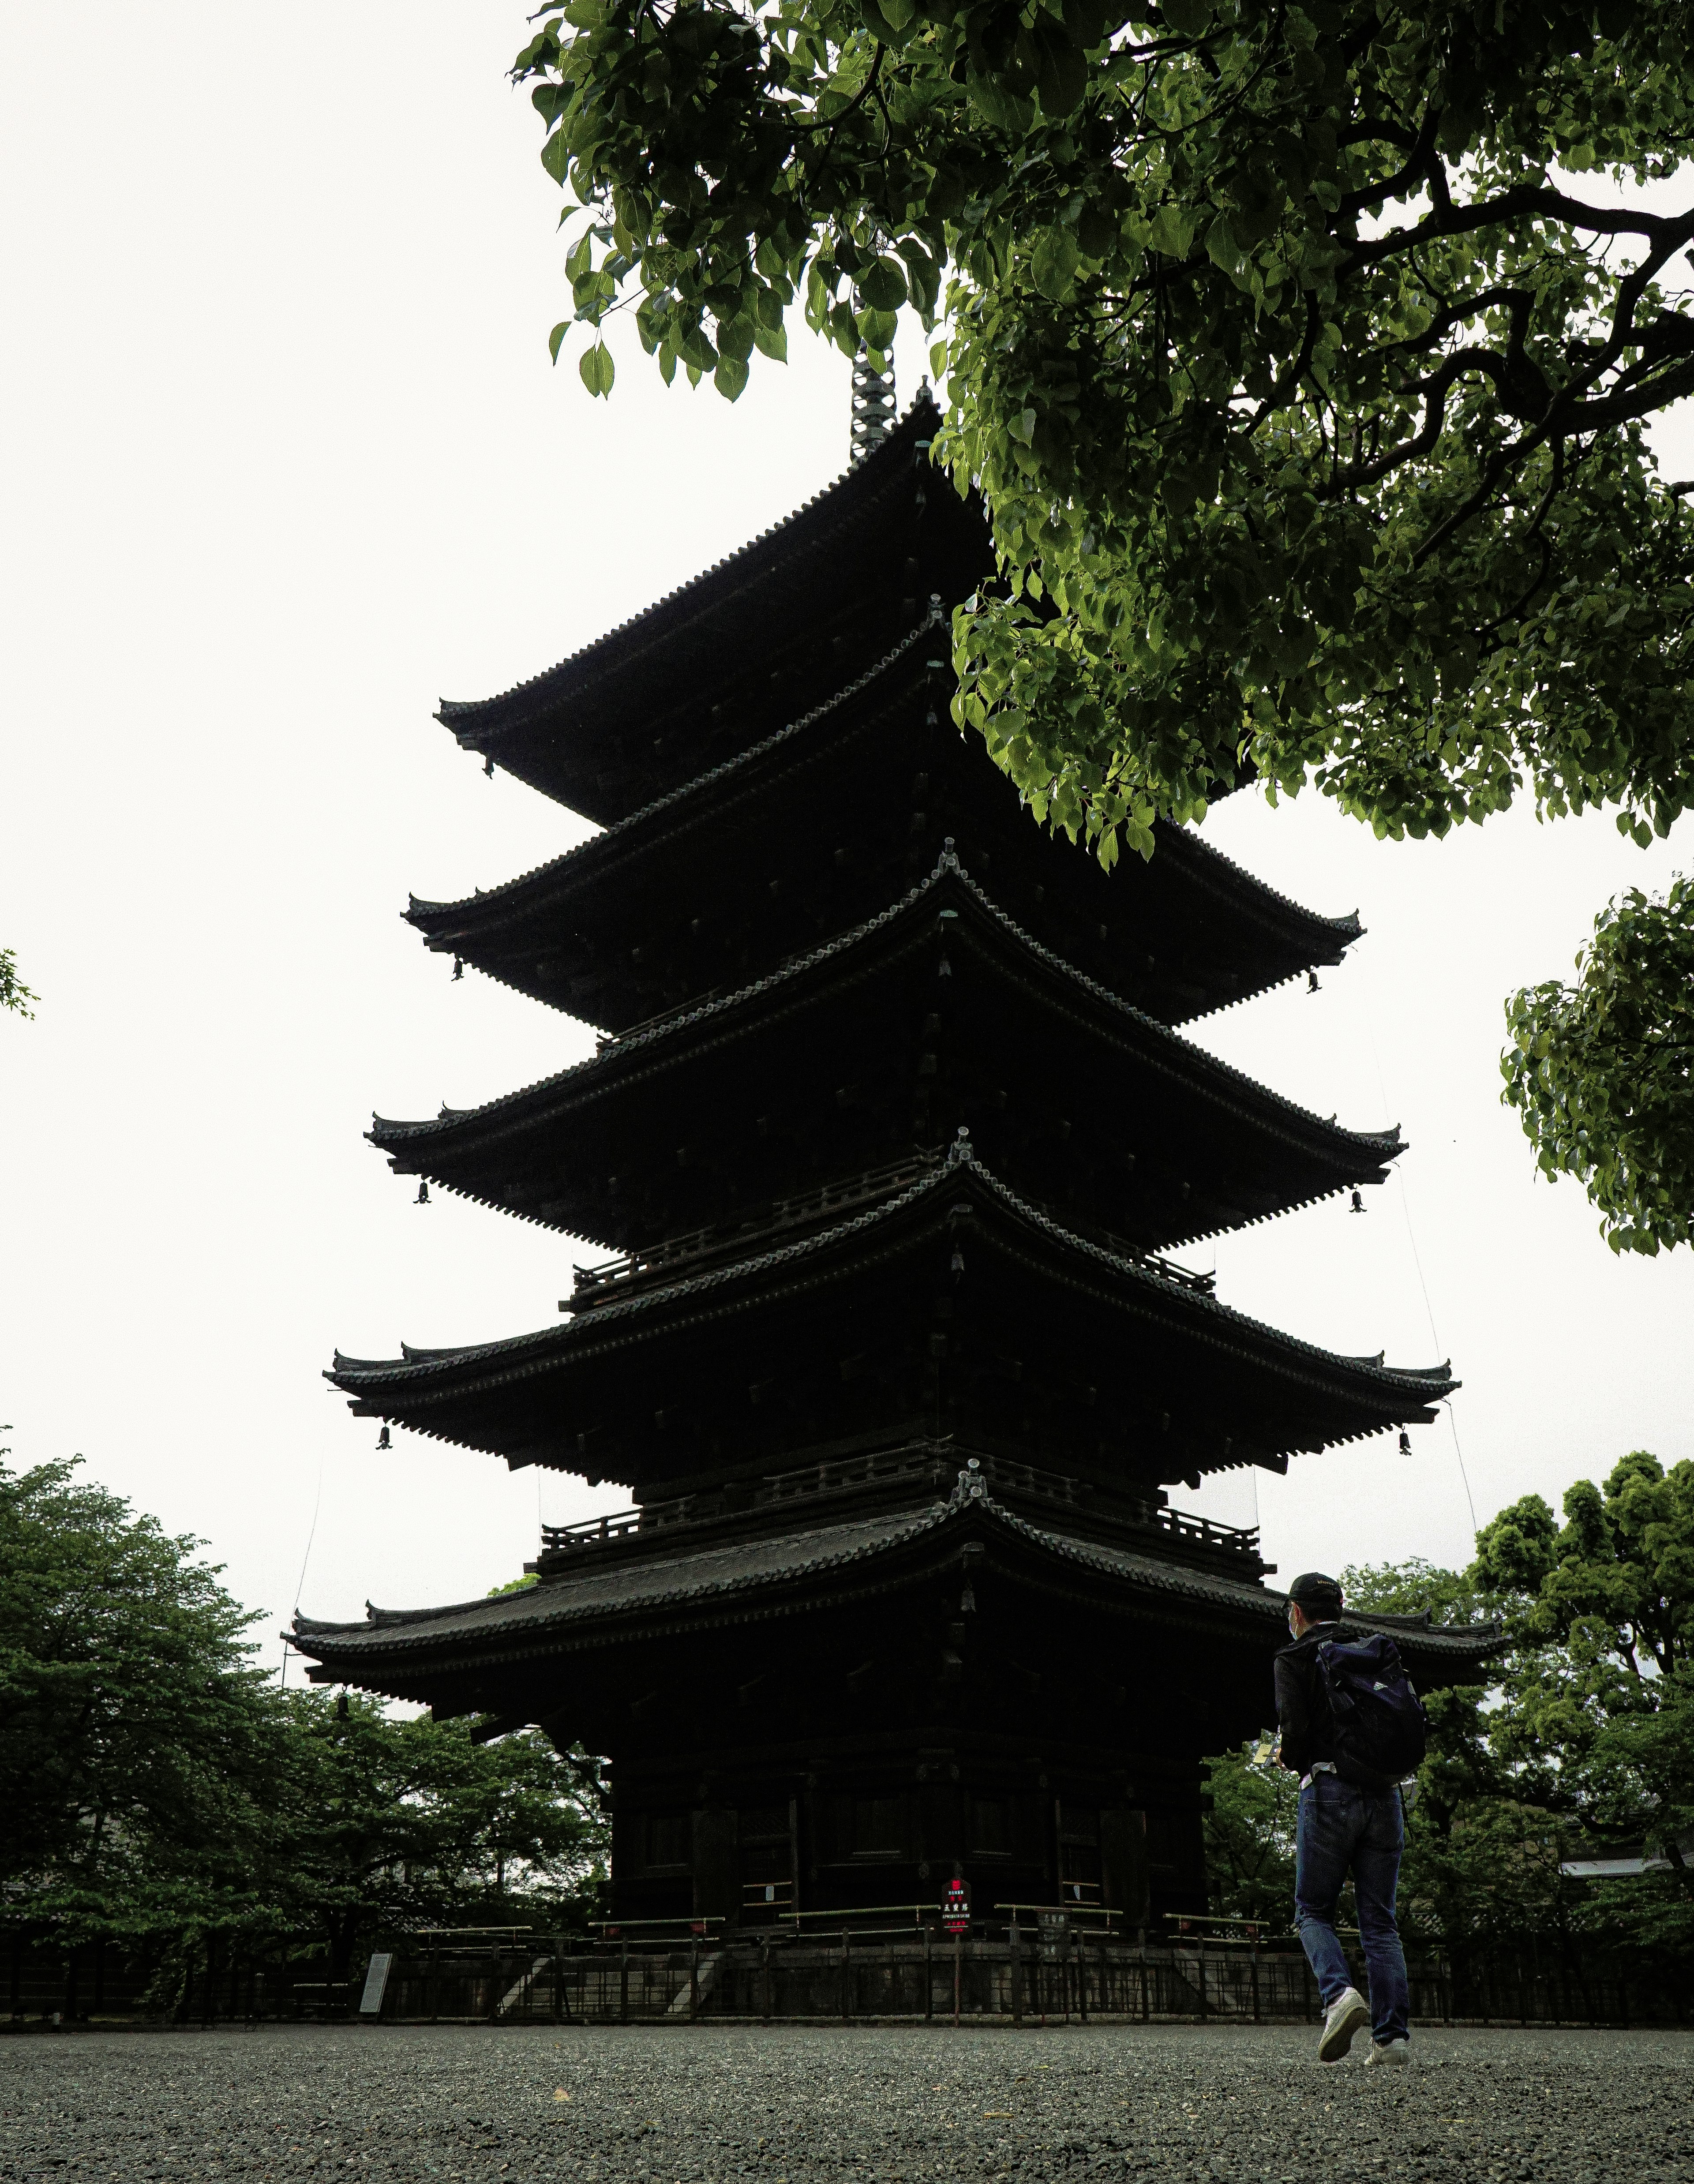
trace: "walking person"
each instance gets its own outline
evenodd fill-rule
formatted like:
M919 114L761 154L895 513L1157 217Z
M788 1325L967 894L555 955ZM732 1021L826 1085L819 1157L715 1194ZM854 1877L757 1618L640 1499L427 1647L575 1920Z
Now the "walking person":
M1292 1641L1275 1656L1274 1674L1282 1764L1301 1776L1296 1841L1296 1924L1318 1986L1325 2017L1318 2049L1321 2062L1339 2062L1368 2023L1373 2037L1366 2064L1402 2066L1409 2061L1407 1975L1396 1918L1396 1894L1403 1842L1402 1802L1397 1782L1422 1759L1426 1724L1392 1640L1377 1635L1346 1643L1340 1627L1343 1602L1340 1583L1319 1572L1298 1576L1289 1591L1288 1623ZM1335 1923L1340 1893L1350 1874L1353 1880L1360 1936L1368 1971L1369 2003L1355 1988Z

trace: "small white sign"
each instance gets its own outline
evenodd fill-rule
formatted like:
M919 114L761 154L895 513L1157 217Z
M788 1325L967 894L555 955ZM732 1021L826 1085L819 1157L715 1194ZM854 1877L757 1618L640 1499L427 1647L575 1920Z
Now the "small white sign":
M371 1958L359 2010L360 2015L379 2016L382 2011L387 1984L394 1958L393 1953L374 1953Z

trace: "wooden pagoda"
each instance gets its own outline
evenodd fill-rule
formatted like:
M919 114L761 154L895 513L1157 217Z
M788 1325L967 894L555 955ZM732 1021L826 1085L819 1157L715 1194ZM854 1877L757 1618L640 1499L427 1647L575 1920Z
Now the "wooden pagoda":
M1178 1514L1169 1487L1429 1420L1451 1377L1327 1353L1229 1310L1164 1253L1382 1177L1401 1141L1326 1123L1203 1054L1177 1027L1340 956L1360 928L1298 908L1182 832L1114 872L1035 827L979 744L952 727L946 612L991 566L984 526L927 461L937 412L922 399L872 454L784 524L551 672L494 699L441 709L460 743L601 825L586 844L493 891L408 910L426 944L600 1028L595 1058L481 1108L372 1128L394 1170L597 1245L554 1326L491 1344L335 1362L329 1377L362 1417L630 1490L628 1514L546 1533L530 1590L459 1605L294 1625L315 1677L479 1717L488 1736L530 1722L609 1761L618 1915L759 1922L793 1911L924 1901L962 1870L978 1903L1103 1903L1130 1921L1201 1907L1201 1760L1262 1725L1284 1614L1252 1535ZM1394 1626L1421 1682L1470 1676L1484 1646L1421 1621Z

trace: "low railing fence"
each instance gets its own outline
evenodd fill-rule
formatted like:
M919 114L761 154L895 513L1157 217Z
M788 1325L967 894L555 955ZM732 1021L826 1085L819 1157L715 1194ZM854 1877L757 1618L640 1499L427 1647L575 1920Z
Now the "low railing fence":
M935 1925L895 1937L854 1930L660 1938L631 1936L532 1945L525 1951L395 1953L378 2011L388 2021L598 2024L744 2020L1002 2021L1015 2024L1112 2022L1314 2023L1322 2014L1317 1986L1298 1945L1197 1941L1144 1944L1076 1926L1056 1942L1026 1927L977 1920L968 1936L948 1936ZM1426 2025L1619 2025L1683 2021L1689 1998L1663 1983L1613 1969L1534 1969L1515 1958L1456 1970L1443 1950L1407 1951L1413 2020ZM1365 1966L1358 1958L1354 1976L1366 1988Z
M1251 1942L1206 1936L1139 1943L1078 1921L1065 1930L976 1919L967 1935L948 1936L936 1919L897 1930L827 1930L549 1936L515 1931L473 1939L401 1934L341 1978L320 1961L202 1958L171 2003L148 1998L146 1970L117 1956L12 1950L8 2021L14 2025L156 2017L185 2025L298 2021L593 2025L735 2020L1065 2023L1312 2023L1320 2016L1319 1995L1302 1952L1283 1936ZM1407 1948L1413 2020L1422 2025L1619 2025L1686 2022L1691 1997L1675 1981L1616 1959L1575 1954L1550 1964L1538 1951L1498 1952L1457 1965L1444 1949Z

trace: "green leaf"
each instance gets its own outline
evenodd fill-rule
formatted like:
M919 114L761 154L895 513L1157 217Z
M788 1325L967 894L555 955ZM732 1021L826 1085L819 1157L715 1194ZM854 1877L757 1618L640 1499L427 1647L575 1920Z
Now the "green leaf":
M593 397L609 397L615 379L615 367L611 355L601 340L586 351L579 361L579 371L582 382Z
M566 321L556 325L549 336L549 345L551 359L556 365L560 348L570 331L570 321Z
M1162 254L1180 259L1187 258L1195 229L1197 215L1191 210L1168 202L1162 205L1151 224L1148 236L1149 246Z
M869 310L886 314L894 313L907 299L908 289L906 276L897 260L883 255L872 260L859 275L855 285L863 304Z
M1203 36L1212 22L1214 10L1209 0L1162 0L1162 11L1170 29L1179 37L1197 38Z
M554 131L546 140L540 156L544 169L552 179L562 187L567 180L572 141L570 131L562 127Z
M773 360L782 363L787 362L786 330L781 326L773 327L760 325L755 328L755 340L759 351Z
M714 382L718 392L731 402L738 398L747 385L749 373L749 363L741 358L726 354L721 354L714 375Z
M1071 293L1080 254L1075 237L1067 228L1048 227L1038 237L1030 263L1035 284L1042 293L1056 302L1065 300Z

